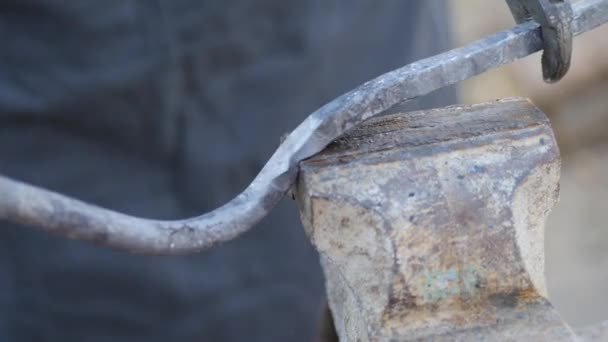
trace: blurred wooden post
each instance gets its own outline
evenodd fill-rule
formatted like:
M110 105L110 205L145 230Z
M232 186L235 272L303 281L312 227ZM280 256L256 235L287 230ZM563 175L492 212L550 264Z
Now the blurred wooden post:
M526 100L508 99L501 101L466 107L454 107L418 112L404 113L373 119L330 145L325 151L302 163L296 191L302 219L310 239L319 252L326 279L328 299L338 334L343 341L385 341L430 338L438 340L569 340L574 338L571 331L547 299L544 275L544 221L557 199L560 157L549 122L543 114Z

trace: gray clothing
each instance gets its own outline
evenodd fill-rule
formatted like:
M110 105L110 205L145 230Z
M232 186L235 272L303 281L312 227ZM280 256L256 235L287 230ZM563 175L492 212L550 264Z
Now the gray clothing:
M0 5L0 167L0 173L126 213L161 219L179 218L209 210L231 198L250 182L277 146L281 135L292 129L317 107L355 86L386 71L448 48L446 16L443 1L289 0L210 0L106 1L13 0ZM128 255L3 222L0 231L0 341L310 341L315 334L324 285L317 258L301 228L294 204L287 200L250 233L198 256L160 257ZM412 103L409 108L436 106L454 101L453 91L446 90Z

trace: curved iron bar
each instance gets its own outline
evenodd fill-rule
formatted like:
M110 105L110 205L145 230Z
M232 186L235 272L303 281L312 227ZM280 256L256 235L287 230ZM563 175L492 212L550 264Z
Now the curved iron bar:
M250 185L238 196L226 204L210 212L194 218L172 221L161 221L134 217L105 209L49 191L0 176L0 219L32 225L47 231L75 239L88 241L114 248L137 253L158 254L176 254L197 252L233 238L246 231L260 221L280 200L294 181L300 161L322 150L326 145L349 129L397 104L458 82L500 65L508 63L542 49L543 43L539 26L533 22L526 22L465 46L414 63L384 74L335 99L314 112L286 138ZM583 0L574 5L573 33L579 34L608 21L608 0Z

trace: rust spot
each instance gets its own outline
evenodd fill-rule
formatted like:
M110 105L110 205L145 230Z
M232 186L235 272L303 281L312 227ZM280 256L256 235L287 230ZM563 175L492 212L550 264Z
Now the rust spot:
M341 226L344 227L348 227L350 224L350 218L348 217L343 217L340 222Z
M416 296L412 295L411 291L407 283L403 277L397 277L393 282L389 294L388 302L382 315L384 321L403 320L416 306Z
M411 263L410 266L412 270L414 273L418 273L423 271L424 267L422 264L418 263Z
M535 301L539 299L539 296L536 290L532 287L527 287L527 288L500 293L491 294L489 297L489 301L494 305L500 307L515 307L519 304L527 304Z
M374 294L378 295L380 292L380 290L378 286L373 286L371 287L370 288L370 292L372 292Z
M528 287L519 291L518 295L518 299L524 302L531 302L536 300L539 296L536 290L532 287Z
M517 306L519 301L519 291L509 291L511 292L495 293L490 295L488 299L490 303L497 307L505 307L512 308Z

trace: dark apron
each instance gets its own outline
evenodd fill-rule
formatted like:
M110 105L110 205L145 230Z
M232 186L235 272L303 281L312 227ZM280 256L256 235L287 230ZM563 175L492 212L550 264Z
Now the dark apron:
M0 4L0 166L0 173L127 213L155 218L179 218L209 210L231 198L250 182L279 143L279 136L290 130L316 108L353 87L384 72L447 48L447 19L443 1L310 0L306 1L270 0L65 1L15 0ZM128 255L42 233L32 229L3 223L0 232L0 341L310 341L316 333L323 282L317 258L302 229L293 203L287 199L266 219L246 235L200 255L177 257L156 257ZM411 103L410 108L437 106L455 101L450 89Z

